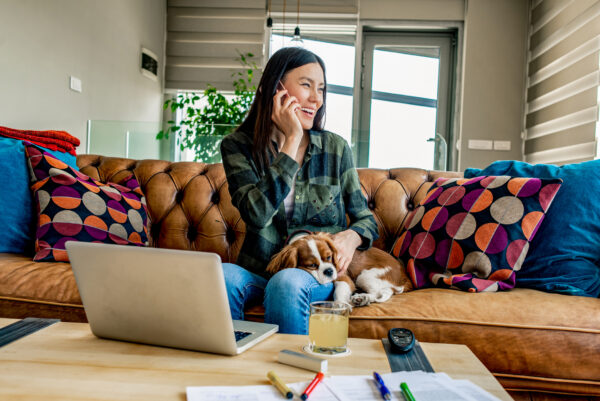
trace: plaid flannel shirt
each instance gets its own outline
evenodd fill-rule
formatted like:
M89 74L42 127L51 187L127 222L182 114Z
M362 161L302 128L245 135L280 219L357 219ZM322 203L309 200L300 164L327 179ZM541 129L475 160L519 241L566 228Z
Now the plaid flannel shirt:
M253 135L238 131L224 138L221 145L221 152L233 205L238 209L246 225L246 235L236 263L257 274L267 277L265 269L273 255L281 250L289 234L299 229L336 233L348 229L346 213L350 221L349 228L357 232L364 240L358 249L368 249L378 236L378 229L374 218L361 191L358 175L354 165L350 148L344 138L327 131L309 131L310 140L302 167L284 152L270 157L271 165L264 175L260 176L251 154ZM289 223L286 217L284 201L293 184L295 189L294 210Z

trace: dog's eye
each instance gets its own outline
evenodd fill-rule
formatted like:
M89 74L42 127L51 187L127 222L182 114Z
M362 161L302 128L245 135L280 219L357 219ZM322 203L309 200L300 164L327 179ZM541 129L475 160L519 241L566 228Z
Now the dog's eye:
M319 266L315 263L314 263L309 266L312 268L316 268Z
M328 256L324 259L329 262L330 260L331 262L331 256Z

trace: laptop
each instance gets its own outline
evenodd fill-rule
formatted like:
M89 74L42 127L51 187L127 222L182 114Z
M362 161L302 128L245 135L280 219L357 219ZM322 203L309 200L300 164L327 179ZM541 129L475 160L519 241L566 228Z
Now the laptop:
M232 320L227 295L220 256L212 253L70 241L65 244L86 314L93 334L99 337L155 345L229 355L239 354L278 331L277 325L254 322Z

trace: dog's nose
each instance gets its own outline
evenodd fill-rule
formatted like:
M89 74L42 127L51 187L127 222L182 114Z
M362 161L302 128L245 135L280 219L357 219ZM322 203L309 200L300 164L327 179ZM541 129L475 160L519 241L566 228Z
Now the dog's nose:
M323 272L324 275L328 277L331 277L332 276L334 272L333 268L326 268Z

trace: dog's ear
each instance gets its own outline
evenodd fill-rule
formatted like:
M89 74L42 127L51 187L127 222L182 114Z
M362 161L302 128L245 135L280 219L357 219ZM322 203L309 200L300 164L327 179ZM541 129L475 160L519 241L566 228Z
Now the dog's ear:
M286 268L293 268L297 267L298 251L297 247L295 246L288 245L281 251L274 256L271 260L266 269L267 272L273 274L277 272Z
M334 244L333 241L333 235L329 233L324 233L321 238L325 241L331 250L332 252L332 262L337 269L337 249Z

